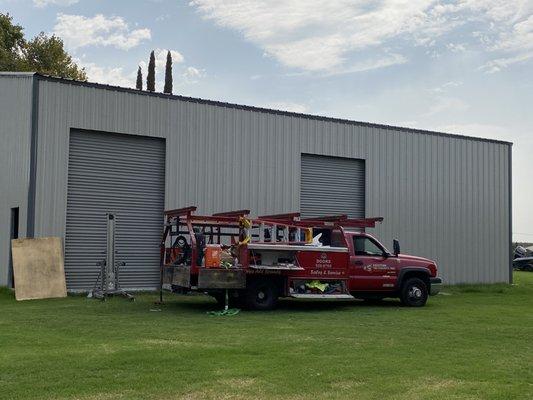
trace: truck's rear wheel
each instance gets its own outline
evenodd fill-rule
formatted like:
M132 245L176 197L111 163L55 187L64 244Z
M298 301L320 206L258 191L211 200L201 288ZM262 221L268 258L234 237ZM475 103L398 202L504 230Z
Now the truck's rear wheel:
M428 291L427 286L424 281L418 278L408 278L403 284L401 289L400 298L403 305L411 307L421 307L425 305L427 301L428 297Z
M278 292L277 287L273 281L266 279L260 279L262 280L251 281L246 290L245 301L247 308L255 310L270 310L276 307L278 299Z

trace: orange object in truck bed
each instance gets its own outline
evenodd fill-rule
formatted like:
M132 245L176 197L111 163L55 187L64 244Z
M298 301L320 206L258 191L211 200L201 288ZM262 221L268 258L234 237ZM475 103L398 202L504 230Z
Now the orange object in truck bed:
M213 268L220 267L221 261L221 254L222 250L220 245L212 244L208 244L210 245L206 245L205 252L205 267L209 268Z

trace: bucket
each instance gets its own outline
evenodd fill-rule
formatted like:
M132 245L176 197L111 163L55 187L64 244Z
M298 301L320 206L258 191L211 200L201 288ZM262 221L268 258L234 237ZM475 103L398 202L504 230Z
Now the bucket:
M215 268L220 267L221 261L221 252L222 250L220 245L212 244L207 244L205 250L205 267L208 268Z

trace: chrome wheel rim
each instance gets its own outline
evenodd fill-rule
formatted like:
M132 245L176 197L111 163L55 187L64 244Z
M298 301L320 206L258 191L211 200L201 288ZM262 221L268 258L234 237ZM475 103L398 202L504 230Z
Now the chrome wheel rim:
M257 300L260 302L264 302L267 298L268 297L266 291L262 290L259 290L257 294Z
M422 289L417 286L411 286L408 292L408 297L411 299L416 300L420 300L422 297Z

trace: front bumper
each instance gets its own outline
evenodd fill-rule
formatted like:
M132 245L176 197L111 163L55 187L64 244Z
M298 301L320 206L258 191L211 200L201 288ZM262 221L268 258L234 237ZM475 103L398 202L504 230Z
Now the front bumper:
M434 277L436 278L430 278L430 293L428 293L432 296L436 295L440 292L442 285L442 278L438 277Z

